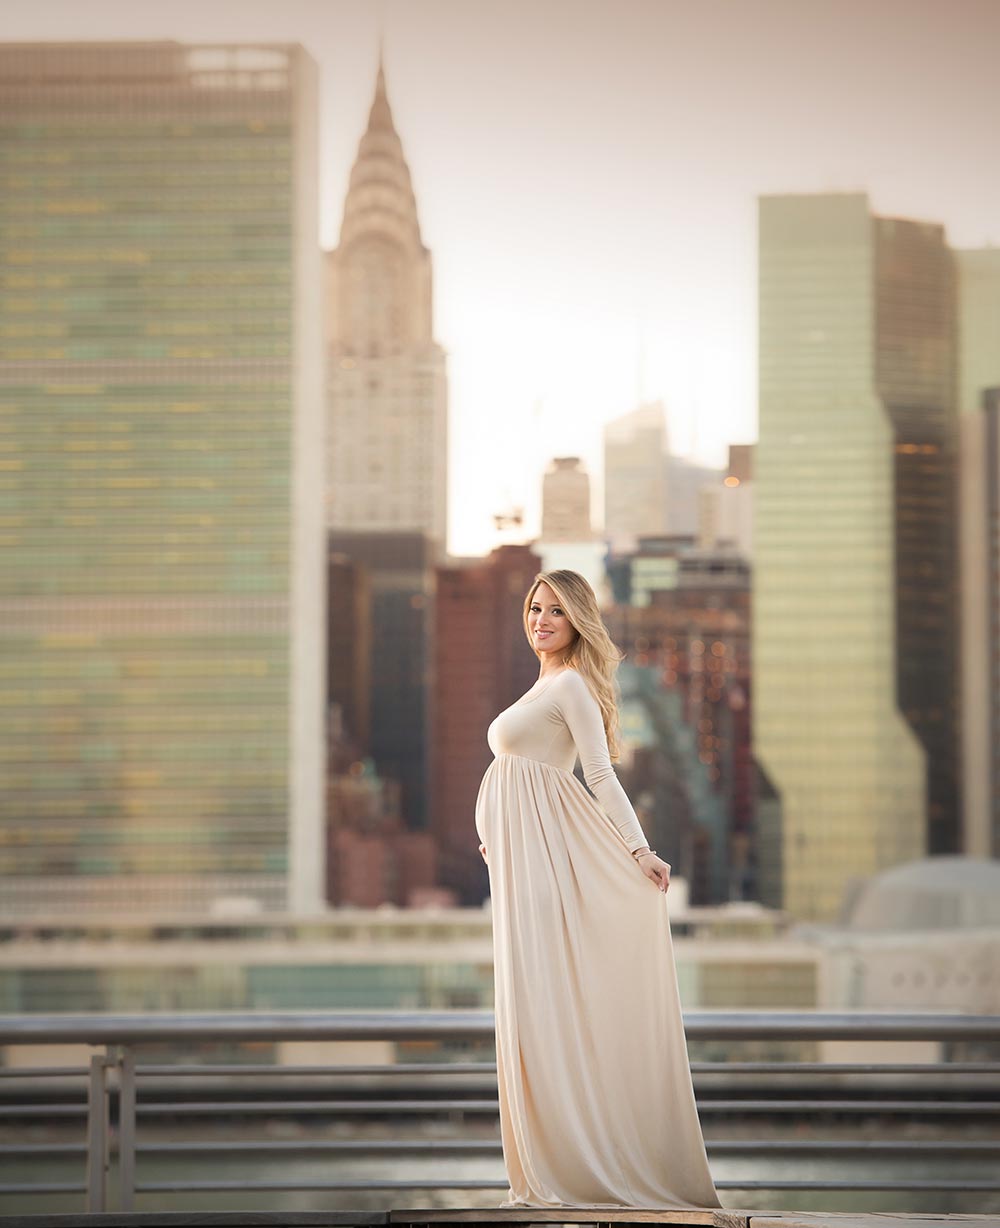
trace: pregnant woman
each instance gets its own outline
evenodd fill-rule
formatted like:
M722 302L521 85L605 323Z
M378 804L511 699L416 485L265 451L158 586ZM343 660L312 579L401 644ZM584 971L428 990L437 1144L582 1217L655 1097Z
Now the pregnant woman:
M504 1207L579 1207L718 1208L691 1083L665 898L671 869L650 847L610 763L617 754L618 718L613 676L621 658L602 623L594 591L578 572L559 570L539 574L525 600L524 629L541 666L537 683L493 721L486 736L495 756L482 781L476 806L476 827L489 872L493 914L496 1038L502 1145L510 1187ZM578 755L591 796L572 772Z

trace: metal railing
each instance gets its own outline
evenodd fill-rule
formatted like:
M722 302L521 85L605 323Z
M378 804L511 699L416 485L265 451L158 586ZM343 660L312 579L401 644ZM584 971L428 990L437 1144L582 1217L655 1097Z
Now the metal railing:
M498 1112L495 1063L479 1061L427 1061L379 1065L273 1066L225 1064L137 1065L137 1051L151 1043L285 1042L307 1040L460 1043L493 1041L493 1015L488 1012L321 1012L291 1011L122 1016L90 1015L0 1016L0 1045L77 1043L98 1047L85 1073L75 1068L0 1068L0 1078L41 1080L87 1073L87 1103L7 1105L8 1119L86 1116L86 1144L13 1143L0 1145L0 1159L81 1156L85 1163L85 1183L0 1183L0 1194L84 1193L87 1212L107 1211L111 1202L112 1140L117 1144L117 1211L133 1211L136 1194L197 1191L356 1190L506 1189L506 1181L495 1179L137 1182L136 1156L239 1155L260 1159L290 1154L393 1159L500 1155L499 1139L368 1139L305 1141L176 1141L137 1145L137 1118L181 1114L190 1117L321 1115L354 1122L367 1117L414 1118L444 1114L493 1118ZM994 1130L1000 1118L1000 1061L845 1063L770 1061L693 1061L699 1112L705 1118L767 1114L792 1120L867 1117L986 1121ZM959 1139L706 1139L709 1156L736 1155L753 1159L851 1157L861 1152L886 1159L982 1157L982 1178L788 1179L717 1179L718 1189L1000 1191L1000 1135ZM722 1011L685 1014L687 1041L786 1042L831 1040L1000 1044L1000 1017L901 1013ZM142 1078L221 1078L224 1094L234 1079L266 1081L288 1076L367 1078L375 1094L304 1100L177 1100L139 1105L138 1090ZM721 1075L730 1081L756 1075L773 1078L766 1095L713 1095L699 1084ZM806 1077L819 1082L822 1095L785 1094ZM417 1095L395 1094L410 1078L428 1089ZM118 1121L115 1136L110 1129L113 1097ZM947 1095L914 1094L927 1087ZM835 1096L847 1080L851 1094Z

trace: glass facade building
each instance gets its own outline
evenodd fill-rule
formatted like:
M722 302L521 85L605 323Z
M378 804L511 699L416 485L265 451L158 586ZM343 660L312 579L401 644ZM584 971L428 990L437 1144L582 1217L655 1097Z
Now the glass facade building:
M755 679L755 752L781 800L783 905L799 918L835 917L851 885L896 862L956 848L961 836L957 723L956 299L954 262L940 226L872 217L863 195L764 197L760 203L760 441L756 453L753 640Z
M363 667L367 682L368 736L362 744L363 752L372 757L380 775L400 784L403 820L408 828L421 831L428 827L429 767L433 679L432 649L434 566L438 545L428 534L419 532L333 531L327 532L330 555L346 558L362 569L369 594L365 616L368 621L364 639L355 637L355 655L364 654Z
M957 251L960 289L961 523L963 683L962 687L964 852L979 857L1000 857L1000 248L986 248Z
M0 360L0 910L12 912L118 908L207 909L234 895L262 908L321 907L323 620L321 275L317 221L317 103L314 65L300 48L126 44L8 45L0 50Z
M987 810L991 856L1000 859L1000 386L985 391L983 408L986 420L987 552L988 558L986 604L990 638L986 672L989 698L989 736L990 754L987 760L987 770L989 785L989 802Z

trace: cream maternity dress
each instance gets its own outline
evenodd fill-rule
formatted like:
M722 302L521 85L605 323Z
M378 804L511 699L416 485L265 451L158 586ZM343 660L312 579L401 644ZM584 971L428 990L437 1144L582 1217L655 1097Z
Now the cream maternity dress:
M649 880L629 852L648 845L634 811L611 766L600 709L583 678L569 667L542 680L490 724L487 741L495 756L482 781L476 806L476 828L487 853L493 914L496 1038L502 1145L510 1187L504 1206L720 1207L708 1165L692 1087L677 986L665 893ZM596 802L573 774L577 754Z

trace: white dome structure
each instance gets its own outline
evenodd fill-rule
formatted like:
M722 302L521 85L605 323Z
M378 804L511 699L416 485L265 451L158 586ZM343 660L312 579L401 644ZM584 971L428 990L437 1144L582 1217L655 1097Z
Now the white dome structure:
M1000 861L961 856L937 856L898 865L872 877L862 886L849 910L846 923L850 929L871 932L939 931L943 930L1000 928Z

